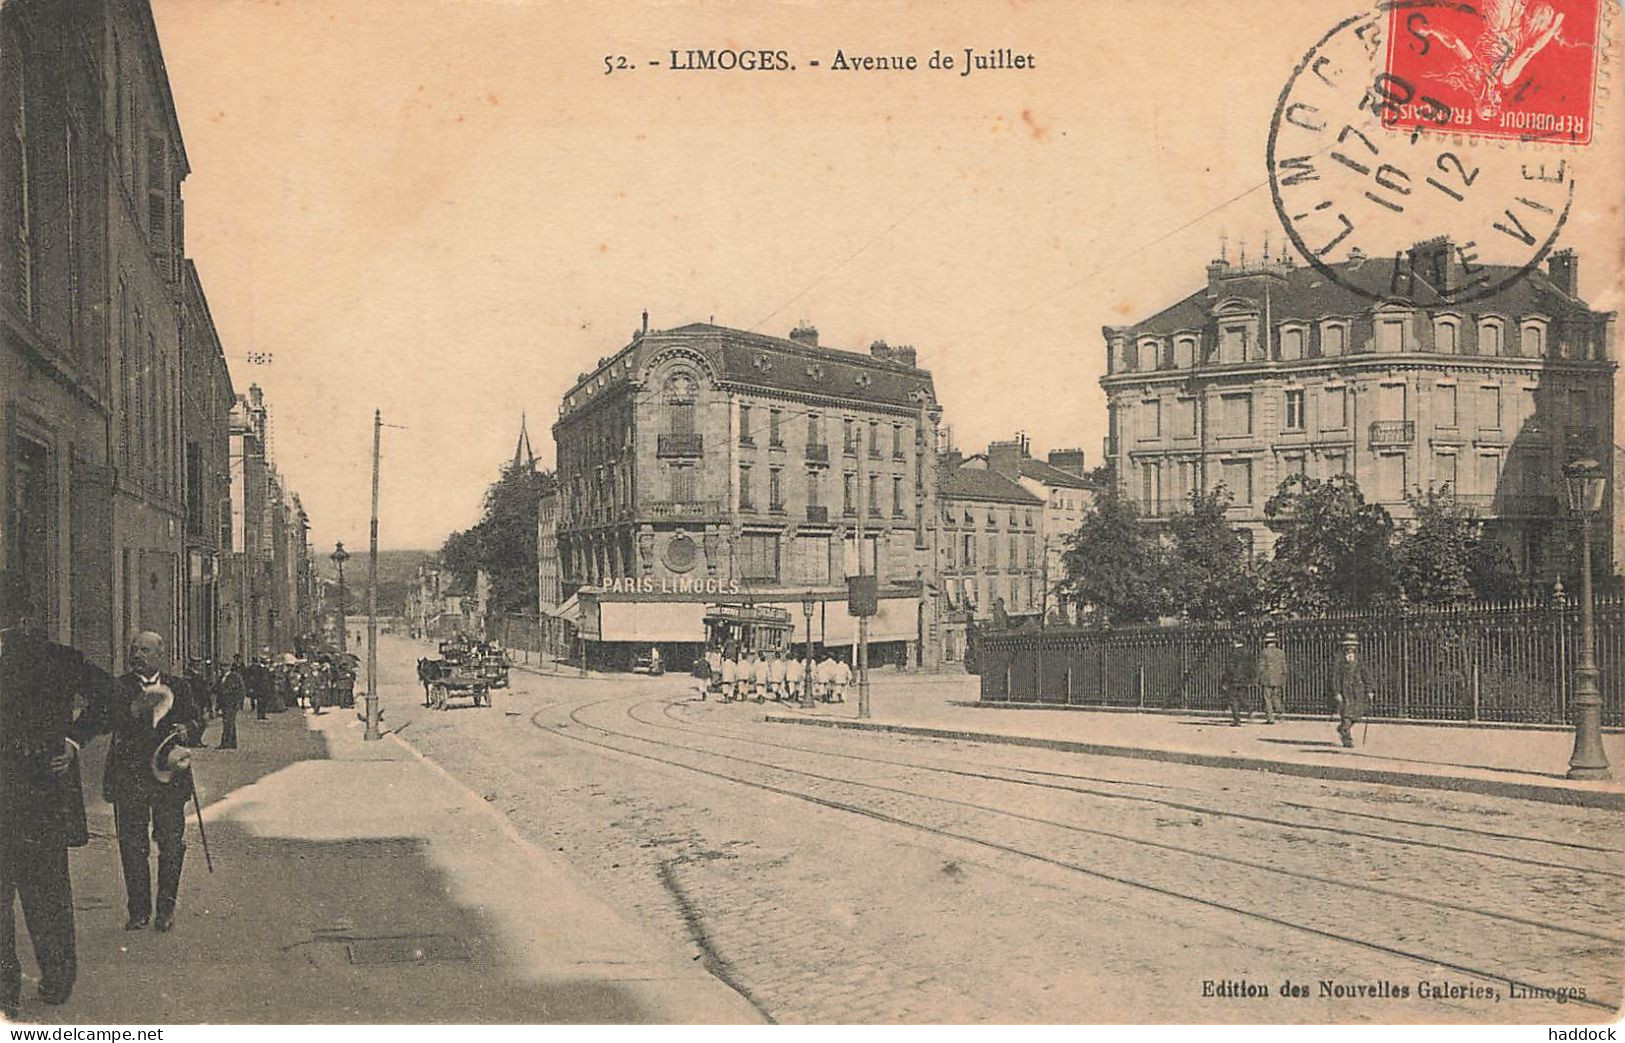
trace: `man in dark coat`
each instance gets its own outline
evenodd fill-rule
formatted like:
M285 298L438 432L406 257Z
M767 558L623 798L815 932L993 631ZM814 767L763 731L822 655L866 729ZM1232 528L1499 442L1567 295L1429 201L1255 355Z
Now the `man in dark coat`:
M216 708L222 720L222 731L219 749L237 749L236 716L241 711L246 695L246 685L240 656L236 656L224 672L216 689Z
M16 949L14 898L20 901L40 973L39 997L46 1003L60 1004L68 1000L75 982L77 965L68 848L87 843L84 806L70 734L74 695L84 693L99 673L71 648L50 643L28 629L22 615L26 600L22 579L16 573L0 572L0 1012L15 1020L20 999L21 966Z
M1285 713L1284 690L1286 679L1286 666L1284 654L1275 631L1269 631L1264 635L1263 646L1258 655L1256 671L1256 679L1260 688L1266 724L1273 725L1277 717Z
M1232 726L1240 727L1243 706L1248 706L1251 689L1255 681L1255 661L1248 653L1240 635L1233 635L1219 679L1220 687L1227 700Z
M1375 687L1365 666L1358 659L1359 642L1356 634L1348 633L1342 639L1342 657L1334 667L1332 679L1332 697L1339 717L1338 734L1344 747L1354 747L1352 726L1368 714Z
M245 668L244 677L250 698L254 707L256 719L261 720L267 719L267 710L271 695L273 680L269 667L259 658Z
M193 742L201 731L201 710L185 680L163 672L164 642L156 632L142 632L133 639L126 659L131 669L116 680L110 697L88 709L75 726L87 737L106 731L112 733L103 790L114 806L129 918L125 930L140 930L153 921L154 897L150 871L148 829L159 850L155 929L167 932L173 924L184 854L185 804L193 792L190 770L177 770L163 782L154 773L154 756L167 739L179 733L182 744Z

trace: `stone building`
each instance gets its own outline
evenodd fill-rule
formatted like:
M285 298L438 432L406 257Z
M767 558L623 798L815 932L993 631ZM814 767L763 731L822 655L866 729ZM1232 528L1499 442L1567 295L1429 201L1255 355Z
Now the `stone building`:
M1042 524L1045 501L995 469L965 466L952 450L943 456L939 489L938 560L938 588L942 602L943 661L950 663L964 661L969 626L1017 625L1038 618L1043 606Z
M1318 478L1347 472L1399 521L1410 516L1406 492L1447 487L1476 510L1527 576L1545 583L1559 570L1565 519L1560 477L1566 461L1592 455L1614 473L1614 314L1594 311L1579 297L1578 258L1564 250L1492 295L1458 305L1441 296L1477 276L1498 283L1513 272L1493 265L1465 269L1459 249L1443 238L1420 242L1399 259L1354 259L1337 265L1338 280L1285 258L1246 265L1211 262L1204 287L1137 324L1104 328L1109 425L1105 456L1145 515L1159 519L1178 509L1192 490L1224 485L1235 499L1230 514L1262 553L1270 547L1262 506L1283 479L1299 471Z
M914 349L875 343L867 355L820 346L816 329L801 326L784 339L702 323L650 332L646 321L630 343L583 375L565 397L554 430L560 491L558 545L563 591L578 596L577 626L594 663L622 664L637 650L660 643L676 669L699 649L706 603L749 602L786 607L816 643L849 648L857 628L847 612L846 579L860 570L878 577L881 610L870 626L877 660L915 663L934 660L935 612L921 594L932 565L929 540L936 499L935 450L940 415L930 373L918 367Z
M188 259L184 262L181 308L181 421L185 512L183 590L183 653L186 658L221 661L223 620L236 593L230 584L222 584L225 560L232 551L231 450L231 415L236 399L224 354L195 265Z

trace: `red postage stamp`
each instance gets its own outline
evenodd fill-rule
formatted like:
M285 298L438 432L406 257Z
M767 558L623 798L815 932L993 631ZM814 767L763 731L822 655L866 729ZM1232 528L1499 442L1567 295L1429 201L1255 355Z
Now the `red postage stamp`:
M1384 125L1393 128L1428 128L1493 137L1587 145L1592 137L1598 56L1599 0L1477 0L1473 3L1394 3L1390 9L1386 72L1409 103L1384 108Z

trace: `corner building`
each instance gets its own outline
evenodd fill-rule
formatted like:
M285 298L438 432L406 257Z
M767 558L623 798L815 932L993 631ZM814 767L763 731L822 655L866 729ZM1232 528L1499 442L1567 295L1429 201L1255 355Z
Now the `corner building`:
M1547 585L1563 568L1563 548L1572 524L1563 495L1562 468L1582 455L1596 458L1618 482L1614 426L1614 313L1594 311L1578 296L1578 258L1565 249L1485 298L1459 305L1448 300L1451 291L1478 277L1497 285L1517 272L1499 265L1464 268L1456 244L1440 237L1419 243L1396 259L1355 259L1337 264L1338 280L1284 258L1251 265L1212 261L1204 288L1135 325L1103 328L1109 366L1101 381L1108 397L1107 460L1144 515L1159 520L1180 509L1191 491L1223 484L1235 498L1229 515L1264 554L1273 542L1262 508L1281 481L1299 472L1321 479L1346 472L1399 522L1412 516L1405 493L1447 486L1482 519L1529 581ZM1610 518L1597 526L1609 554Z
M869 627L873 662L935 665L938 639L934 605L922 595L932 566L930 525L936 511L936 449L940 416L930 372L917 367L914 349L875 342L868 355L820 346L816 329L802 326L783 339L709 324L691 324L667 331L640 330L628 345L583 376L565 397L554 430L560 491L557 540L563 592L576 598L574 612L589 664L613 667L658 644L674 669L686 665L702 648L706 604L751 603L786 608L795 627L791 640L850 650L858 627L847 611L846 578L860 572L877 576L881 604Z

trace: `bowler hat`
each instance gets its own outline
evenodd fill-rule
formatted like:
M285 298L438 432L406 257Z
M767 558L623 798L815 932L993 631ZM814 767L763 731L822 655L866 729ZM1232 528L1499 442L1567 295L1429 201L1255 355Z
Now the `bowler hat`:
M1345 647L1349 647L1358 646L1359 642L1358 636L1352 632L1348 632L1342 636L1340 644Z
M185 737L182 731L177 730L165 738L155 749L148 764L153 777L158 783L169 783L177 773L190 769L191 751L184 744Z

